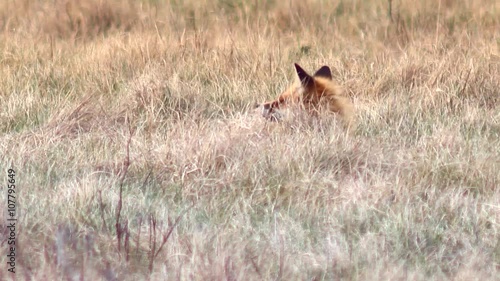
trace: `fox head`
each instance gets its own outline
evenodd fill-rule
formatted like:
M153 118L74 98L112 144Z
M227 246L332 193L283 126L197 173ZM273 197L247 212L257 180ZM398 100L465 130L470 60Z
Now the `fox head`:
M273 121L278 121L282 118L279 110L291 104L295 104L300 103L305 104L318 102L324 91L324 87L322 87L318 80L323 79L332 80L332 76L330 68L327 66L323 66L316 71L311 77L305 70L296 63L295 62L295 67L300 83L295 84L284 92L276 99L257 106L262 108L262 116L268 120Z

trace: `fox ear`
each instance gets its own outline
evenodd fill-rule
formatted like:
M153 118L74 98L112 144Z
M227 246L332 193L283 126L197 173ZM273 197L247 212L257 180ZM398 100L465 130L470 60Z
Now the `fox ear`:
M322 77L327 78L331 80L332 80L332 74L330 68L327 66L323 66L319 69L318 69L314 75L314 77Z
M310 87L314 85L314 82L313 77L312 77L303 69L296 63L295 64L296 71L301 82L302 86L306 87Z

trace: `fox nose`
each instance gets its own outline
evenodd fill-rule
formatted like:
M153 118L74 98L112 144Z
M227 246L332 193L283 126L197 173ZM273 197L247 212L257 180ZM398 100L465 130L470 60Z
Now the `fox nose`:
M262 106L261 104L261 110L262 116L267 118L272 112L271 113L271 109L268 105L267 107L267 104L263 104Z
M281 115L279 112L275 111L270 107L265 108L265 105L262 110L262 116L267 120L272 122L276 122L281 120Z
M281 121L281 117L282 117L280 113L278 112L269 112L268 114L264 115L263 116L269 121L273 122L277 122Z

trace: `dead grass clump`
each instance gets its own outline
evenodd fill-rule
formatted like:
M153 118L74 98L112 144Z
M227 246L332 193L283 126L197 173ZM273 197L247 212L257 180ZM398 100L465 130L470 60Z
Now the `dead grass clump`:
M56 136L65 138L66 137L74 138L80 135L91 131L96 124L96 120L98 120L98 111L96 111L95 104L92 103L93 96L90 96L79 104L74 108L67 110L62 110L59 115L55 117L48 123L48 127L53 129L54 133Z

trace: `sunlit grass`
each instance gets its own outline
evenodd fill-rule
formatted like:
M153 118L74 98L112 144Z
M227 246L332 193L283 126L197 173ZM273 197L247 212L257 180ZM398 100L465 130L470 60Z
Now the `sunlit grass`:
M499 222L500 216L500 79L500 8L496 1L281 1L91 1L7 1L0 3L0 125L1 171L12 167L17 171L19 220L17 278L40 280L95 279L116 280L335 280L339 279L360 280L495 280L499 274L500 258ZM255 104L274 98L295 80L294 61L311 71L327 64L356 107L357 127L350 135L332 115L316 118L292 113L281 123L266 122L254 109ZM10 278L7 270L0 270L0 279Z

